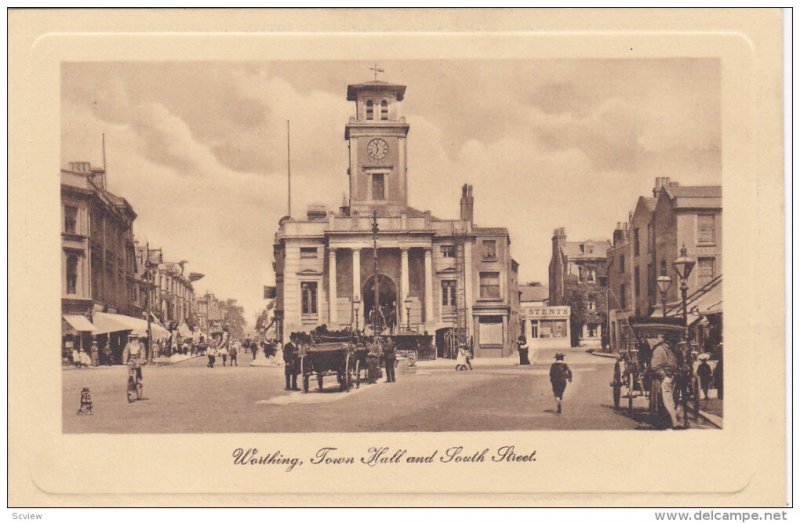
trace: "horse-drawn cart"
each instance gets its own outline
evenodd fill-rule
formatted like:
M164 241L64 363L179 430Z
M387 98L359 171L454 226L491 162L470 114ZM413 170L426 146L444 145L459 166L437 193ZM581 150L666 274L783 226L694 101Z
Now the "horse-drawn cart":
M357 388L360 384L360 372L363 365L362 358L363 347L358 347L347 342L330 342L305 345L301 351L300 364L300 371L302 375L303 391L308 393L311 376L316 376L319 391L323 390L323 381L326 376L336 376L339 390L348 391L354 384Z
M635 398L642 397L648 399L648 408L651 414L658 415L662 414L663 406L660 395L660 383L651 369L652 352L659 341L670 334L677 339L681 338L685 331L681 323L667 319L641 318L631 318L623 334L617 361L614 366L613 377L611 382L613 405L618 409L623 399L627 400L627 410L632 416ZM681 404L686 415L690 410L697 416L698 406L698 389L697 378L692 371L692 355L688 352L681 356L679 372L676 378L676 404Z

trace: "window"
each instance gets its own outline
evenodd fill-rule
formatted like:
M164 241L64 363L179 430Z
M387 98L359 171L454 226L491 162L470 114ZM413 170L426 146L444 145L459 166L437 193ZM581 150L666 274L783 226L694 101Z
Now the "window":
M648 296L651 297L655 296L655 280L656 278L654 268L652 264L648 264L647 269L648 280L647 283L648 292Z
M372 196L373 200L385 200L385 194L384 175L381 173L377 173L372 175Z
M66 263L66 280L67 294L76 294L77 290L78 264L78 257L75 255L68 255Z
M317 258L317 247L300 247L300 257L306 259L313 259Z
M480 298L493 299L500 299L500 280L498 272L480 272Z
M620 255L619 260L619 265L620 269L619 271L620 273L624 273L625 271L625 257L624 255Z
M640 273L638 265L634 270L634 286L635 296L638 297L640 296Z
M531 338L536 339L540 338L539 337L539 322L534 320L532 321L531 322Z
M595 282L596 280L596 270L592 268L588 268L586 271L586 281L589 282Z
M586 247L586 253L589 254L593 254L594 250L594 245L592 244L587 244Z
M638 256L640 252L640 232L639 228L635 228L634 233L634 256Z
M481 346L490 345L503 345L504 337L502 317L498 316L490 316L486 317L480 317L479 322L479 340Z
M441 282L442 294L442 306L456 306L456 280L444 280Z
M715 243L715 215L697 215L697 224L698 230L697 234L698 238L698 243L702 243L711 244Z
M455 256L455 246L453 245L442 245L440 249L441 249L441 256L445 258L454 258Z
M597 336L596 332L597 330L597 325L595 324L589 324L588 323L587 328L588 337L593 338Z
M317 282L301 282L302 308L302 314L311 316L317 314Z
M655 243L654 227L653 222L649 223L647 227L648 241L648 252L653 252Z
M627 301L626 294L627 290L625 284L621 284L620 287L619 304L621 309L624 310L628 307L627 306L626 299Z
M388 120L388 103L386 100L382 100L381 103L381 120Z
M596 310L596 303L594 299L592 298L590 298L587 302L587 308L589 311L593 311Z
M65 206L64 211L64 232L73 234L77 232L77 222L78 208L71 206Z
M698 286L703 286L715 278L715 258L698 258Z
M496 259L496 240L483 240L483 259L488 260L492 260Z
M373 104L372 100L367 100L366 105L366 119L369 120L373 120Z

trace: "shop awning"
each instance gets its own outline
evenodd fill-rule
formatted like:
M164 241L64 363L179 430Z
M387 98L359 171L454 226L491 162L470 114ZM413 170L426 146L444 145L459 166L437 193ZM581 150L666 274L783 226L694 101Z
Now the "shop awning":
M191 330L189 328L185 323L182 323L178 328L178 332L182 338L192 338L193 334Z
M120 332L129 331L138 336L147 336L147 321L143 319L122 315L98 312L94 314L94 322L96 329L95 334L103 334L113 332ZM158 325L151 322L151 332L154 339L163 339L170 336L169 331Z
M712 314L722 314L722 276L718 276L701 289L695 292L687 298L687 310L690 316L694 314L695 316L700 315L704 316ZM682 303L680 301L667 304L667 317L680 317L683 313ZM660 306L654 308L653 317L659 317L663 315Z
M85 317L81 315L62 315L63 319L76 331L83 332L94 332L98 329Z

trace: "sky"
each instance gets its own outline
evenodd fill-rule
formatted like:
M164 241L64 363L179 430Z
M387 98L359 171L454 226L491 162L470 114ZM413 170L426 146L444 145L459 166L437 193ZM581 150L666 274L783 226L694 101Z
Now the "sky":
M610 239L617 221L625 221L640 195L650 195L655 177L665 176L684 185L721 184L720 62L715 59L677 58L673 59L556 60L419 60L378 62L385 71L378 79L408 85L402 111L411 129L408 138L409 204L444 219L458 217L461 184L474 185L476 225L509 228L513 256L520 264L520 282L539 281L546 285L553 228L565 227L569 240ZM279 219L287 213L287 120L291 120L292 215L301 217L310 203L323 203L337 209L347 189L347 151L343 128L354 112L354 103L346 101L347 84L372 80L371 61L305 61L227 62L86 62L62 64L62 168L72 161L90 161L94 167L103 165L102 137L105 133L108 188L129 201L137 213L134 236L153 247L162 247L167 260L188 260L187 270L207 275L195 284L197 292L211 291L223 298L237 298L250 323L263 307L262 286L274 284L272 245Z

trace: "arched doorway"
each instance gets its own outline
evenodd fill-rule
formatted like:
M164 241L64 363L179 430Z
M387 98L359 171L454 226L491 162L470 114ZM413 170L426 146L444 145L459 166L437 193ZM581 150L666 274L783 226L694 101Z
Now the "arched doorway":
M385 274L379 273L380 274L370 276L365 282L362 295L364 304L365 324L371 326L373 321L373 311L375 308L375 282L377 277L379 296L379 303L377 320L379 324L379 331L387 330L393 332L398 321L397 300L397 287L393 280Z

